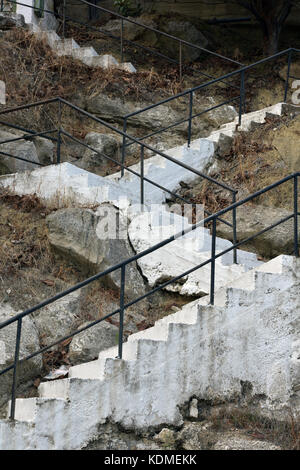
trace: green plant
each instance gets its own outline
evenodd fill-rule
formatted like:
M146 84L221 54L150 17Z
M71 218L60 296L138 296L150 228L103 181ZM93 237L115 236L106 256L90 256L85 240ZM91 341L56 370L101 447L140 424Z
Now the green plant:
M140 4L139 3L135 6L132 5L132 1L130 0L114 0L114 4L117 8L120 14L124 16L138 16L141 12L142 9Z

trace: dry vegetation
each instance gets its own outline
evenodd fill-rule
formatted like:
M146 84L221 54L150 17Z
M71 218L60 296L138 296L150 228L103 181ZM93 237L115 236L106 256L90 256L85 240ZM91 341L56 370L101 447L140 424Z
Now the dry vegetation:
M285 421L280 421L274 418L265 417L255 412L242 408L232 407L228 408L224 407L219 409L214 414L213 409L209 419L213 424L211 431L225 432L232 429L237 430L246 431L247 435L254 439L259 440L272 442L284 450L300 450L300 419L294 416L291 410L286 412L287 418Z
M210 175L218 181L223 182L238 191L237 200L240 200L292 173L299 168L299 156L297 143L300 139L300 115L293 116L287 115L281 118L273 117L267 118L266 124L257 126L251 133L241 133L236 136L230 150L219 158L217 171ZM204 180L182 189L180 194L190 198L193 203L203 203L208 211L215 212L231 204L232 200L229 192ZM255 199L254 203L275 207L291 209L293 203L292 196L292 182L283 185Z
M5 33L1 39L0 77L7 85L7 102L9 106L23 104L60 96L66 99L76 97L80 93L89 96L100 92L113 93L118 96L131 96L135 99L141 97L145 98L150 95L155 97L155 92L159 96L178 92L180 88L176 74L171 70L169 74L159 73L152 70L134 75L115 69L106 70L86 66L79 61L65 56L58 57L44 41L37 39L35 35L22 29L15 29Z

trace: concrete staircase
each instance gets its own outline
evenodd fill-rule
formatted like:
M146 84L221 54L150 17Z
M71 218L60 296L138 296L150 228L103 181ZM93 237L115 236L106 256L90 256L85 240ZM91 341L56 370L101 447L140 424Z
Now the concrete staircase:
M271 116L281 116L286 109L287 105L283 103L278 104L253 112L243 115L241 127L237 128L238 124L238 117L233 121L223 125L217 130L213 132L206 138L200 138L192 141L189 148L185 145L163 150L165 153L179 161L184 163L201 172L213 171L214 159L216 154L216 150L221 146L224 139L233 139L236 133L242 131L247 131L251 132L252 127L265 122L266 117ZM189 183L196 179L197 175L181 167L157 154L145 160L144 167L144 175L174 193L179 187L179 182ZM140 179L132 173L126 171L122 178L120 172L114 174L106 177L107 179L117 181L124 191L139 192L140 188ZM163 203L169 195L149 183L145 182L145 200L154 203ZM140 164L136 164L129 167L133 170L140 174Z
M57 23L55 16L51 13L45 12L43 18L39 19L34 13L34 9L28 7L24 4L22 5L16 5L16 11L18 15L23 17L26 25L38 38L45 40L52 50L59 56L65 56L72 57L91 67L99 67L104 69L115 68L131 73L136 73L136 69L130 62L120 63L111 55L107 54L101 55L98 54L93 47L81 47L73 38L63 39L56 33ZM49 11L54 11L53 0L45 0L45 8ZM7 5L5 12L9 15L14 15ZM33 0L26 0L26 3L30 6L34 6Z
M120 64L112 55L104 54L106 55L99 55L93 47L81 47L73 38L61 39L54 30L49 30L43 31L38 28L33 28L33 32L40 38L46 41L55 53L59 56L65 56L72 57L91 67L99 67L104 69L115 68L131 73L135 73L137 71L131 63L124 63Z
M206 297L186 305L183 309L156 322L154 327L130 336L124 346L124 356L122 360L116 359L117 349L113 348L100 353L98 360L70 368L69 378L40 384L38 398L18 399L16 403L16 423L5 420L0 421L0 449L81 449L101 431L101 425L108 421L117 423L129 429L141 430L151 426L180 425L182 421L181 406L194 396L206 400L230 399L242 396L243 383L247 382L252 396L266 412L271 410L280 414L287 405L299 411L300 399L299 387L300 367L299 318L299 260L286 256L281 256L240 276L239 281L228 285L217 291L215 306L209 306Z

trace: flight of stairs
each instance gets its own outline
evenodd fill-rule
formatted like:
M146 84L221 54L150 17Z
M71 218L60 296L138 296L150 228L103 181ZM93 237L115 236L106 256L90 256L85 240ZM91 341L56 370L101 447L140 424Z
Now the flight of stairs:
M266 117L271 116L281 116L289 106L284 103L278 103L278 104L253 112L243 115L241 127L237 128L238 122L238 117L233 121L222 125L218 130L214 131L207 137L193 140L189 148L186 144L169 149L165 149L164 153L189 166L201 172L213 171L214 167L216 151L224 138L233 140L236 133L242 131L251 132L252 127L265 122ZM186 169L181 167L157 154L145 160L144 165L144 175L174 193L179 187L180 182L190 183L197 178L197 175ZM126 170L122 178L120 172L107 176L106 179L116 181L125 192L129 190L134 193L140 191L140 178ZM149 183L145 182L145 200L154 203L163 203L169 195ZM140 163L128 167L136 172L140 174Z
M0 449L80 449L101 432L101 424L110 421L129 429L141 430L147 428L182 424L180 407L192 397L210 401L236 398L242 394L243 383L248 383L253 397L261 397L261 407L279 413L287 406L299 407L300 402L299 385L300 362L299 323L299 260L289 256L281 256L240 276L239 280L217 290L214 306L210 306L206 297L187 304L179 311L156 322L153 327L130 336L124 346L123 360L116 359L118 349L112 348L100 353L98 360L72 367L67 378L51 382L40 383L38 398L18 399L16 403L16 421L0 420Z
M39 38L45 40L54 52L59 56L67 56L72 57L91 67L99 67L104 69L115 68L131 73L136 73L136 70L132 64L128 62L120 64L113 56L108 54L102 55L98 54L93 47L85 47L79 46L75 40L71 38L65 39L61 39L57 33L53 30L40 31L37 27L32 30Z

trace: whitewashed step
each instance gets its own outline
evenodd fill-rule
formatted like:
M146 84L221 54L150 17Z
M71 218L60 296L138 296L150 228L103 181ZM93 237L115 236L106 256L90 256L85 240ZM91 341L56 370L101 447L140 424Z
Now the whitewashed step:
M63 39L65 40L61 40L55 41L54 45L54 49L59 56L71 56L75 53L73 52L76 51L80 50L80 46L77 43L77 42L72 39Z
M86 60L84 59L89 59L93 57L98 57L98 55L94 48L92 47L80 47L72 50L72 54L73 58L78 59L82 61Z

